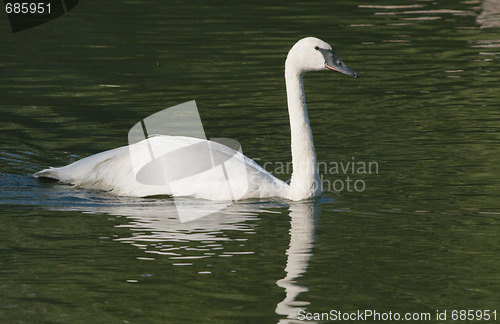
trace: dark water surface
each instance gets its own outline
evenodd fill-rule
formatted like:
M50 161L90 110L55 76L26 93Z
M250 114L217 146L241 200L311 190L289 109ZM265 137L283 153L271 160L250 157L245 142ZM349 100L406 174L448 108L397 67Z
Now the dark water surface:
M0 146L0 322L7 323L293 323L300 313L371 310L381 313L429 313L437 324L436 311L445 311L451 323L453 310L486 310L500 318L500 93L500 1L386 1L231 2L139 1L81 1L70 13L38 27L12 35L7 18L0 21L0 111L2 115ZM244 153L286 181L290 176L289 131L283 70L287 50L300 38L314 35L332 44L337 54L361 76L357 80L333 73L311 73L304 78L309 111L326 193L316 200L295 203L279 200L239 202L215 215L182 224L176 219L174 202L167 198L130 199L34 180L30 174L48 166L60 166L97 152L127 144L127 131L140 120L169 106L196 99L207 137L228 137L240 141ZM371 162L374 169L362 169Z

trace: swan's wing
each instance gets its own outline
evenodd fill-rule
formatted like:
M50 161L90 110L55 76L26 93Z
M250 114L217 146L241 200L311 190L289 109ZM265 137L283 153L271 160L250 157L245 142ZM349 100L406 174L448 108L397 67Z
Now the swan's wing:
M284 182L278 179L240 152L217 142L187 137L157 136L136 144L131 150L131 154L138 181L144 183L169 186L163 190L177 196L192 196L214 200L236 200L250 198L277 197L284 196L289 186ZM135 154L134 150L141 152L147 151L147 154Z
M214 200L236 200L241 199L283 196L288 187L286 183L276 178L240 152L219 143L196 138L162 135L153 137L129 146L107 151L82 159L64 167L47 169L36 173L34 177L45 177L52 178L81 187L99 189L126 196L143 196L160 195L191 196Z

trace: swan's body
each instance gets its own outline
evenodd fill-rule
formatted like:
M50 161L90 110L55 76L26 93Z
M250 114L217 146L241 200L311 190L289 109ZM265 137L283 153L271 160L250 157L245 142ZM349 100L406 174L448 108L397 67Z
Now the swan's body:
M190 137L157 135L135 144L106 151L84 158L64 167L47 169L39 172L34 176L40 177L53 178L65 183L75 184L79 187L96 189L108 191L116 195L140 197L157 195L190 196L213 200L232 200L236 197L240 199L272 197L278 197L289 188L288 184L278 179L240 152L219 143ZM180 167L170 170L169 178L174 180L166 184L161 179L159 184L145 184L138 181L134 168L141 169L151 162L149 150L150 146L155 148L155 155L164 157L162 161L165 165L179 165ZM197 156L199 152L196 145L201 143L210 143L210 153L219 160L226 159L225 166L226 170L240 170L239 174L233 174L227 179L215 168L201 172L193 172L199 163ZM130 157L131 153L136 157L142 157L142 160L134 160L134 166ZM179 150L184 149L182 154L168 154Z
M285 74L288 106L290 118L293 173L290 185L278 179L241 153L221 144L196 138L164 135L154 136L137 143L96 154L60 168L51 168L35 173L35 177L51 178L80 187L104 190L118 195L139 197L157 195L188 196L213 200L230 200L278 197L294 200L302 200L321 194L321 186L312 134L307 113L303 83L303 74L308 71L321 70L335 70L356 77L356 73L344 64L333 52L330 45L316 38L308 37L297 42L290 51L285 62ZM147 169L150 158L150 149L153 145L155 149L155 156L162 156L161 165L173 166L167 170L169 180L147 183L139 180L137 170L143 168ZM200 150L188 148L202 145L209 148L210 156L225 162L223 170L219 167L206 170L199 166L204 164L198 156ZM144 158L132 162L131 155ZM200 172L192 172L198 168Z

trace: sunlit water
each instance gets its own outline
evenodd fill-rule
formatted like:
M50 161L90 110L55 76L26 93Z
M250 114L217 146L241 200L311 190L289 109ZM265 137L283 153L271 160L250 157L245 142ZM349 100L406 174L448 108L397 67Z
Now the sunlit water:
M2 50L0 56L0 106L3 123L0 145L0 254L0 320L6 323L288 323L305 313L346 312L369 309L380 312L429 313L435 318L436 310L448 310L448 321L453 310L470 309L500 312L499 237L500 200L499 65L500 52L499 1L416 1L407 3L390 1L346 1L282 4L268 2L193 4L178 1L153 4L145 1L80 2L69 14L44 25L12 35L5 18L0 26ZM337 54L361 76L357 80L328 72L307 74L305 87L318 158L323 167L324 196L314 200L296 203L280 200L238 202L216 214L193 222L179 223L172 199L134 199L36 181L30 174L48 166L60 166L97 152L127 144L127 131L140 120L160 110L190 100L196 99L207 137L231 137L241 142L243 151L284 181L290 178L289 130L282 68L287 51L298 38L313 35L332 43ZM375 162L377 167L363 172L362 165ZM188 198L185 203L204 204Z

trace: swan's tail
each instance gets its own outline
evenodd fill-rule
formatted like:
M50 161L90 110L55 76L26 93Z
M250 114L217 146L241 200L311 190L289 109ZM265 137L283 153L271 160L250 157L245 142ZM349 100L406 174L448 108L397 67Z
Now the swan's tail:
M50 167L50 168L42 170L33 174L34 177L38 179L48 178L49 179L60 180L60 178L58 172L57 173L58 168L56 168Z

